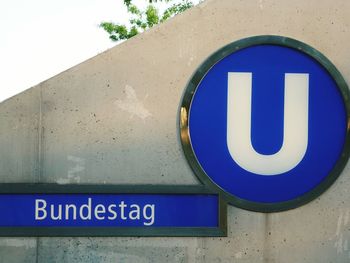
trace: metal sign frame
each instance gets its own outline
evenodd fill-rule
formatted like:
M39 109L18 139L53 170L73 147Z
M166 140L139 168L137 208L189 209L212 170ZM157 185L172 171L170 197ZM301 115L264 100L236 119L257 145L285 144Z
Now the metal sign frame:
M350 95L347 84L341 74L332 63L332 62L321 53L312 47L304 43L291 38L271 35L265 35L261 36L256 36L242 39L227 45L217 51L207 58L198 68L192 76L186 87L181 103L179 117L180 115L180 137L185 155L193 171L204 185L224 196L227 201L234 206L253 211L262 212L277 212L295 208L307 203L316 198L329 188L338 177L343 170L349 157L350 151L350 103L349 99ZM332 170L324 180L312 190L297 198L285 202L273 203L261 203L244 200L228 193L215 183L211 179L202 168L197 159L191 145L189 130L189 121L188 116L190 109L191 103L197 88L201 81L207 73L214 65L227 56L239 50L249 47L263 44L282 46L298 50L310 56L323 66L335 81L343 99L346 110L347 120L347 126L345 143L340 157Z
M63 185L48 183L49 184L35 183L0 183L0 194L172 194L181 195L185 194L189 195L204 194L218 195L218 227L123 227L16 227L0 227L0 236L8 236L29 237L34 236L39 237L43 237L47 236L52 237L80 237L93 236L98 237L117 236L158 237L162 236L173 237L216 237L227 236L227 202L218 194L203 186L189 186L147 185Z

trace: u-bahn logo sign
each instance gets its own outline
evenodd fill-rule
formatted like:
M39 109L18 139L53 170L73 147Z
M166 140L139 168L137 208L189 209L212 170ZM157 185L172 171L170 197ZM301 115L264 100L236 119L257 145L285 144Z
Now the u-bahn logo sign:
M340 73L328 59L311 47L293 39L274 36L257 36L235 42L219 50L207 59L195 73L189 83L183 99L180 116L181 138L186 156L192 168L203 183L223 194L231 204L247 209L266 212L283 210L295 207L310 201L328 188L340 174L345 165L349 155L349 135L348 124L350 108L348 87Z

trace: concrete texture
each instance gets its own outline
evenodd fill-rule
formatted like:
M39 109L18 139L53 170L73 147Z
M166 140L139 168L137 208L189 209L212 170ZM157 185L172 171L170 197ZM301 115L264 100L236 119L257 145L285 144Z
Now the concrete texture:
M0 263L15 263L24 262L28 263L32 262L36 262L37 256L37 238L0 238ZM50 261L45 261L48 262Z
M0 123L3 123L0 126L0 145L1 149L0 154L0 174L1 182L11 183L28 182L28 183L37 181L39 172L39 148L40 142L39 138L40 100L40 93L38 87L33 89L30 89L20 95L8 100L0 105Z
M185 160L180 145L177 128L178 108L186 84L192 74L205 58L222 46L245 37L268 34L288 36L304 42L319 50L335 64L349 84L350 80L350 53L347 48L350 38L350 0L294 0L208 0L200 5L157 27L56 76L0 105L0 146L2 150L0 154L0 177L2 182L42 182L61 183L176 184L194 185L198 183ZM0 262L211 262L274 262L278 263L301 262L350 262L350 194L350 172L348 166L333 186L318 199L300 208L281 213L265 214L250 212L232 207L228 208L228 238L48 238L0 239Z

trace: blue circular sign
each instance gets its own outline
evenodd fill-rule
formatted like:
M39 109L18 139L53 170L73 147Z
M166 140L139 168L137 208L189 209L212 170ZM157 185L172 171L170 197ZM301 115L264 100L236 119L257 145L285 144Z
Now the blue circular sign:
M204 183L224 194L230 203L250 210L263 211L275 211L289 209L310 201L326 189L337 177L345 165L349 155L348 128L349 109L348 100L348 89L343 78L330 61L310 46L292 39L273 36L259 36L236 42L218 51L207 60L194 75L187 88L182 105L181 116L182 140L186 155L194 171Z

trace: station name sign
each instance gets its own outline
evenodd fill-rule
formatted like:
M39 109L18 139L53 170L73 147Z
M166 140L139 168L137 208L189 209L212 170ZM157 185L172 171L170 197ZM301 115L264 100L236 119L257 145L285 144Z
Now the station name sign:
M0 207L2 214L0 221L0 226L102 226L129 226L180 227L218 227L218 208L219 204L217 195L183 195L179 196L167 194L162 195L156 194L151 195L139 194L134 194L108 195L104 194L94 195L89 194L43 195L0 195ZM206 209L201 209L203 205Z
M27 193L16 194L10 193L9 189L0 193L0 236L93 236L98 235L109 236L226 236L226 203L220 198L219 194L213 193L201 186L129 186L98 186L80 185L72 186L45 184L33 185L22 187L22 191Z

